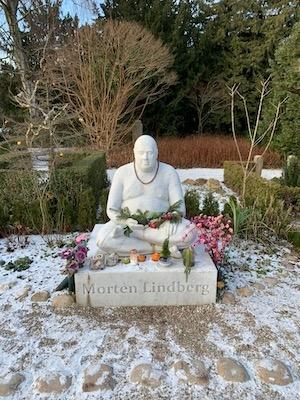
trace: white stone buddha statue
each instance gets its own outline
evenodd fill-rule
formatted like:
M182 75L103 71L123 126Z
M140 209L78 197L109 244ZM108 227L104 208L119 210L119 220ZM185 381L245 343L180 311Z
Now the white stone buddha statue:
M177 222L164 221L158 228L141 225L134 218L120 219L121 210L127 208L132 215L139 210L153 212L167 212L170 206L181 200L180 206L178 210L183 218L185 214L185 207L182 187L177 172L172 166L158 161L158 149L155 141L151 136L143 135L136 140L134 147L134 162L122 166L118 169L113 177L107 204L107 214L110 219L100 230L97 237L97 244L101 251L105 253L115 252L121 256L129 254L132 249L136 249L138 253L147 254L160 250L165 239L169 238L169 248L173 257L180 257L179 250L188 247L195 241L196 233L190 221L182 218ZM131 229L130 237L125 236L124 229L127 225Z

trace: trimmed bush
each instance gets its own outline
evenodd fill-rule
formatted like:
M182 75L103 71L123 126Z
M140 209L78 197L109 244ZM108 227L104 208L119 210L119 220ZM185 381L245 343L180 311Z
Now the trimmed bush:
M27 227L34 233L63 232L74 230L87 230L92 228L96 222L96 213L102 191L107 187L105 153L98 152L92 153L81 152L67 154L55 161L47 179L43 173L34 171L29 168L23 170L19 169L11 169L9 165L15 165L14 156L7 165L7 159L0 158L0 165L8 167L0 171L0 231L4 233L9 231L14 225L19 224Z
M198 193L196 189L191 189L187 190L184 196L184 198L186 209L186 217L189 219L193 217L197 216L200 214L199 203L199 197Z
M218 202L214 197L211 191L205 197L203 202L203 206L201 212L203 215L212 216L218 216L220 213Z
M245 207L252 207L254 203L256 207L265 210L270 201L271 197L278 200L283 201L286 208L292 208L293 211L298 212L300 211L300 187L289 187L281 184L277 181L268 180L258 176L251 172L246 182ZM242 168L238 163L225 161L224 164L224 180L225 184L239 194L242 192L243 172Z

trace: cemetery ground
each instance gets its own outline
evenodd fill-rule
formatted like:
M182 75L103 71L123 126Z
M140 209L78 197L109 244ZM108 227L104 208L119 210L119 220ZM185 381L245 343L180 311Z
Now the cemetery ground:
M300 399L300 322L300 283L299 278L300 256L287 241L277 241L266 245L238 239L229 246L222 271L225 286L219 284L218 299L216 305L175 307L86 308L78 306L67 292L52 292L64 277L59 274L64 262L58 256L60 243L74 235L30 236L27 246L21 247L17 237L11 245L16 247L14 251L7 251L7 240L0 239L1 264L0 271L0 395L12 400L43 399L79 400L83 399L184 399L231 400ZM223 184L215 190L215 196L222 205L231 193ZM195 179L199 171L179 172L186 189L192 182L185 179ZM222 181L222 171L205 170L206 178L214 177ZM207 191L206 185L197 187L200 199ZM26 261L16 263L22 257L29 257L32 262L26 270ZM10 261L14 263L14 269L5 269Z

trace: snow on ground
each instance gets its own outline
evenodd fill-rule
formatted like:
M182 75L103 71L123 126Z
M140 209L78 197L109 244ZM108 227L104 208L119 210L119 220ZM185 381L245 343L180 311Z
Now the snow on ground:
M186 179L196 179L200 178L204 179L208 179L210 178L218 180L222 182L224 179L224 169L220 168L194 168L190 169L176 169L182 182ZM282 171L281 169L263 169L262 173L262 177L267 179L271 179L275 177L281 177ZM110 182L116 170L116 169L108 169L107 172Z
M300 282L299 278L300 258L285 241L266 246L248 241L237 240L228 247L226 254L226 262L222 270L226 287L219 291L216 305L173 307L162 307L86 308L75 305L64 309L55 309L51 303L57 294L52 291L64 277L59 272L64 263L57 255L61 250L57 244L70 240L70 236L30 236L28 245L8 253L6 239L0 239L0 385L10 373L18 372L24 375L25 379L14 393L6 398L12 400L70 400L123 399L226 400L300 400L300 351ZM256 364L260 359L276 373L277 368L272 365L272 360L284 362L290 372L293 382L285 386L263 382L257 371ZM111 389L83 393L86 371L93 374L101 362L112 368L113 384ZM226 381L218 369L218 360L223 357L231 357L245 367L250 379L242 383ZM184 374L171 367L178 360L186 361L195 371L198 364L202 362L207 373L207 381L204 385L184 382ZM159 383L155 389L131 382L130 374L138 364L151 364L153 368L151 377ZM47 381L58 374L62 383L71 378L71 385L57 394L41 394L38 389L38 383L41 378ZM7 263L26 256L34 260L27 270L20 272L6 270ZM48 300L37 303L30 300L33 293L48 290L52 294ZM222 184L221 192L214 194L221 205L231 192ZM222 298L225 289L226 294L231 293L232 304L224 304ZM201 200L207 189L197 189ZM28 295L20 298L26 287L30 288ZM184 185L184 190L194 186ZM188 175L188 179L200 176Z
M44 290L52 291L63 278L59 273L63 261L56 257L60 249L55 246L51 248L41 236L30 236L30 243L26 248L7 253L5 239L0 240L1 259L6 263L0 270L0 287L3 292L0 296L0 376L5 376L10 372L21 372L26 378L14 395L8 398L15 400L44 398L65 400L70 399L151 399L252 399L299 399L300 385L298 378L300 357L299 350L300 293L299 276L300 259L292 255L286 244L278 244L271 248L240 240L232 245L227 254L228 264L224 271L228 288L236 297L236 304L218 304L209 306L92 309L75 306L60 311L54 310L51 304L52 299L39 303L31 302L31 294ZM294 379L293 383L283 386L262 383L255 371L255 362L263 358L280 360L288 366ZM99 392L83 393L84 370L96 368L100 362L112 366L116 385L113 390ZM194 364L202 360L208 372L208 385L199 385L180 383L171 366L178 359ZM228 383L217 373L216 364L220 357L231 357L242 363L250 375L250 380L244 383ZM141 363L152 363L158 377L163 372L158 388L148 389L130 382L129 377L132 368ZM71 387L60 394L43 396L36 389L37 379L58 374L72 377ZM4 269L8 262L24 256L30 256L34 261L28 270L21 272L12 272ZM253 292L250 297L238 296L236 288L249 287ZM31 286L30 294L22 300L16 298L27 284Z

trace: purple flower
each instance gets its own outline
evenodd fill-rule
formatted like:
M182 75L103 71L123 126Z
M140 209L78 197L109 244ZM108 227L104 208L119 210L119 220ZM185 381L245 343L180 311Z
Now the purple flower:
M78 249L77 249L75 253L75 258L77 262L78 260L78 263L83 263L86 257L87 253L86 248L80 248Z
M79 250L83 252L87 255L88 251L88 248L85 246L79 246L78 245L77 250Z
M75 261L70 262L67 266L67 268L70 272L74 273L78 271L79 267L78 263Z
M68 249L70 248L64 250L59 254L62 259L69 259L72 255L72 251L73 253L72 249Z

